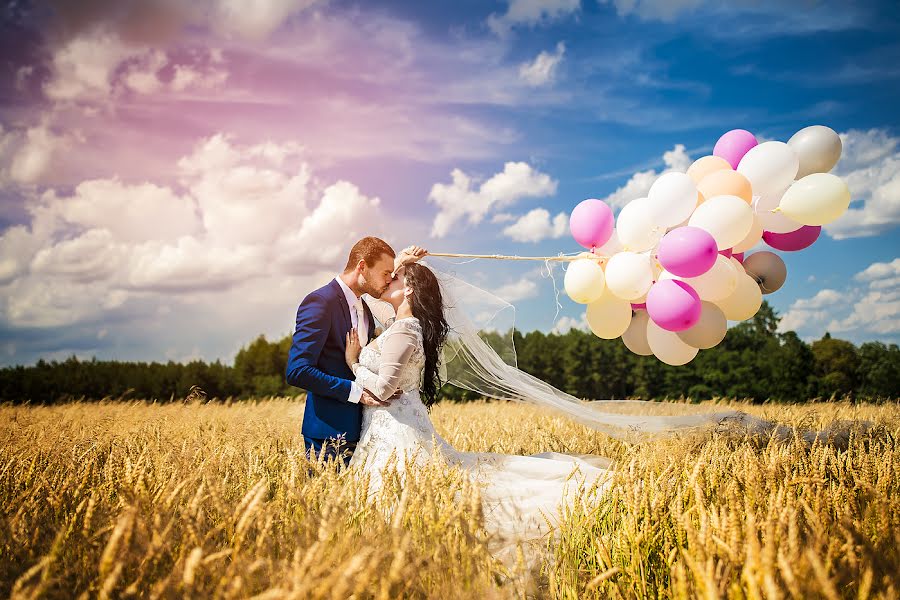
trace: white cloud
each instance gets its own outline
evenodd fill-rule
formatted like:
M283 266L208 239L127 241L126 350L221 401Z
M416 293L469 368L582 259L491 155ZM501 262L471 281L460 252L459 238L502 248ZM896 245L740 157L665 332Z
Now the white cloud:
M535 87L544 85L553 81L557 68L563 57L565 50L565 46L563 42L559 42L556 47L555 52L551 53L543 51L531 62L527 62L520 65L519 72L519 77L529 85Z
M487 22L490 29L498 35L505 35L514 27L522 25L531 26L551 22L565 17L576 12L580 9L580 0L509 0L506 12L501 15L495 14L490 15Z
M109 95L112 89L112 75L115 68L128 57L140 55L145 50L136 48L130 48L120 40L116 34L106 31L98 30L88 34L74 38L56 50L52 56L51 77L44 85L44 92L51 100L72 100L84 97L104 97Z
M661 174L672 171L685 172L692 162L687 153L683 144L676 144L673 149L664 153L662 158L665 168L658 172L653 169L637 172L632 175L624 186L620 187L603 199L607 203L614 209L623 207L632 200L642 197L646 197L652 185Z
M131 64L123 78L124 85L134 91L144 94L149 94L158 91L163 87L163 83L159 78L158 73L167 63L166 54L158 50L153 50L145 56Z
M0 168L6 162L9 166L0 172L0 181L9 180L24 184L39 184L47 174L51 172L55 156L71 145L73 140L71 136L56 134L46 122L21 132L11 131L5 134L0 130Z
M237 35L243 38L254 40L264 39L287 21L289 17L305 10L316 4L319 0L256 0L250 9L244 0L215 0L210 7L212 27L225 35Z
M705 3L705 0L601 0L601 2L614 4L619 15L626 16L634 14L643 20L657 20L665 22L672 22L682 13L695 9Z
M511 303L514 303L521 300L537 296L538 292L538 286L533 280L524 278L515 282L507 284L495 289L494 293L501 298Z
M589 330L589 326L586 319L586 313L583 312L580 318L576 319L568 316L563 316L558 319L552 330L552 333L565 334L574 329L585 331Z
M549 211L541 207L530 211L520 218L514 223L504 228L503 234L516 241L525 242L538 242L550 238L560 238L568 232L568 215L562 211L551 220Z
M555 194L558 183L548 175L540 172L523 162L506 162L503 171L494 175L477 188L473 189L476 182L460 169L454 169L451 174L452 184L434 184L427 199L438 206L439 211L433 223L431 235L439 238L446 236L461 221L465 221L469 224L479 224L490 210L506 207L525 197L545 197Z
M842 157L834 172L845 180L851 192L853 203L847 213L824 228L830 235L837 239L878 235L894 228L900 223L900 161L899 138L890 134L885 130L874 129L866 131L852 130L841 134L843 149Z
M220 87L224 84L228 77L228 72L220 68L212 68L205 72L188 65L183 65L179 64L174 67L174 75L171 84L173 90L179 92L183 91L189 88L206 88L210 89Z

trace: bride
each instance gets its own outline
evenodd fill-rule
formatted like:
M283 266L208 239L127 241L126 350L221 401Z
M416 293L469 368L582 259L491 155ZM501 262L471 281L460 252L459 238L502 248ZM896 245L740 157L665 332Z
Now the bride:
M399 471L428 462L436 452L450 463L464 468L480 484L487 529L492 535L495 554L513 550L516 543L538 540L548 532L550 523L557 523L564 500L571 500L576 487L597 485L601 490L609 484L611 461L603 457L552 453L522 456L457 451L437 433L427 413L436 398L440 382L441 356L451 330L445 315L446 308L439 280L434 271L424 264L414 263L402 268L381 298L393 307L396 317L387 329L365 348L361 348L355 329L348 333L346 358L359 384L383 401L400 391L401 395L387 406L364 407L361 436L350 462L351 467L360 469L369 476L371 492L380 488L384 469L395 463Z

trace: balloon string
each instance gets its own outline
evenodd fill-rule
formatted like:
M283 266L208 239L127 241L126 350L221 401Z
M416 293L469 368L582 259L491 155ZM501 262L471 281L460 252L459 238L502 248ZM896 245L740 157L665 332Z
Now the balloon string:
M583 252L568 254L561 253L556 256L529 256L507 255L494 254L484 255L472 254L450 253L442 253L428 252L426 256L444 257L467 258L474 260L479 259L510 260L522 261L563 262L571 262L582 258L586 258L589 253ZM595 254L592 256L601 259L608 259L606 255Z

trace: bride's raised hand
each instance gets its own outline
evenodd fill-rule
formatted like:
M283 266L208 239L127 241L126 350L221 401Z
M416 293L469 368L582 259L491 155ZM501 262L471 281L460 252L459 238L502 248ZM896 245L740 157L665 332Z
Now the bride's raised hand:
M348 366L352 367L352 365L358 362L358 358L361 351L361 346L357 331L355 328L351 328L346 337L346 342L345 359Z

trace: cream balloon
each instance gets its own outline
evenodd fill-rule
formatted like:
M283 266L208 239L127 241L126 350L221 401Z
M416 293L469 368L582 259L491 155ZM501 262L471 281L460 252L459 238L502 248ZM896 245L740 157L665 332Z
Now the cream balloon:
M564 285L566 292L573 301L583 304L588 304L599 299L605 290L605 275L597 259L580 259L570 263L565 274Z
M736 170L749 180L755 195L763 196L786 188L794 180L799 168L799 159L793 150L785 143L776 141L769 141L758 145L750 149L741 160Z
M708 199L696 208L689 221L689 225L703 228L713 236L720 250L727 249L742 241L748 234L753 224L753 211L749 204L737 196L723 195Z
M656 225L663 228L674 226L689 218L697 205L698 197L698 189L691 177L684 173L673 171L661 175L652 185L649 191L646 204L650 211L650 219Z
M630 301L640 298L646 294L653 282L653 275L650 256L625 251L612 256L606 265L606 283L610 291L619 298Z
M622 335L623 342L630 351L641 356L648 356L654 354L647 341L647 324L649 320L649 315L646 310L639 310L633 316L627 330Z
M647 338L648 344L653 353L660 361L673 366L680 366L688 363L697 355L698 349L687 344L675 333L661 328L650 319L647 324Z
M724 169L728 170L732 170L731 164L725 159L719 156L709 155L698 159L687 169L686 174L691 177L695 184L699 184L707 175L715 171Z
M732 247L732 253L740 253L751 249L761 240L764 232L762 222L758 216L754 214L753 219L753 224L747 236L740 242Z
M653 222L652 215L647 198L639 198L630 202L623 207L616 220L616 230L619 240L627 251L640 252L648 250L656 244L665 232L665 227L661 228Z
M849 207L851 196L848 186L841 178L829 173L814 173L803 178L793 184L785 193L781 200L780 209L787 217L804 225L824 225L832 222L845 213Z
M615 229L614 228L612 234L607 242L598 248L595 249L595 254L598 256L610 257L619 252L624 250L624 248Z
M604 339L614 339L624 334L632 321L632 310L630 302L616 297L608 289L599 299L589 304L586 310L586 320L592 332L598 337Z
M804 225L789 218L782 211L768 210L757 210L756 217L762 226L764 231L768 231L774 233L790 233L799 229Z
M709 349L719 344L724 338L727 332L727 320L721 309L714 303L707 301L701 301L701 313L699 321L689 329L677 333L681 340L693 347L701 349Z
M839 135L831 128L819 125L814 125L802 129L793 135L787 143L792 148L799 158L799 167L796 178L800 179L812 173L827 173L837 164L842 152L842 143Z
M677 279L689 284L698 294L702 300L713 301L722 299L730 295L736 289L738 273L743 274L743 269L737 272L730 261L735 259L730 259L720 254L710 270L699 276L691 278L679 277L665 270L659 277L658 280Z
M750 275L743 274L738 277L738 284L734 292L726 298L715 302L722 311L727 319L733 321L742 321L753 317L760 308L762 301L762 293L756 281Z

